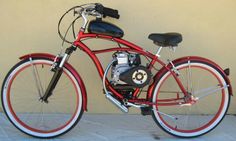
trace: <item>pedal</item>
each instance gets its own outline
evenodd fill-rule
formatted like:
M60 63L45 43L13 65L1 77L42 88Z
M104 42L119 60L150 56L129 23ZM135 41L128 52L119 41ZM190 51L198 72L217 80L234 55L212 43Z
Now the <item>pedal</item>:
M150 107L141 107L140 110L141 108L141 113L143 116L150 115L152 114L151 110L152 112L152 108Z

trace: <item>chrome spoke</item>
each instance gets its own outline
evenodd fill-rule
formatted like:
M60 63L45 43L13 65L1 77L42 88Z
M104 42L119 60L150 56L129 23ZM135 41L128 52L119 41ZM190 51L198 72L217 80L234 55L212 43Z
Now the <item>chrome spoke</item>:
M32 72L35 83L38 93L39 97L43 97L42 96L44 92L41 81L39 75L38 71L35 65L33 64L32 59L33 58L30 58L30 62L32 67Z
M205 94L201 94L200 96L195 97L196 100L202 99L203 98L218 91L222 90L228 87L228 85L226 85L222 87L212 87L200 90L194 93L194 95L199 93L203 93Z
M188 81L190 86L189 86L190 88L190 92L193 92L193 81L192 76L191 63L189 59L188 64Z
M179 119L178 118L165 113L160 111L156 110L156 112L165 116L171 119L175 120Z

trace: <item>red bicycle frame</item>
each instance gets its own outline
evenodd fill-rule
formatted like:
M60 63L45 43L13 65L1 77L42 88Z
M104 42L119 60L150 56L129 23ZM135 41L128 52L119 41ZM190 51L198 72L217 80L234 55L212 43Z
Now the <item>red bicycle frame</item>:
M78 34L77 38L73 45L79 48L83 51L89 55L89 56L93 61L96 66L96 67L101 78L101 80L104 76L104 70L99 60L96 55L97 54L110 52L119 51L126 51L138 53L151 59L151 61L149 65L148 64L148 69L152 69L156 62L157 62L164 67L169 71L170 71L173 76L178 84L181 90L186 97L187 93L184 87L181 82L178 78L176 74L168 68L166 64L160 60L159 60L158 56L151 53L138 46L120 38L115 38L111 36L96 34L84 33L84 29L81 29ZM92 50L82 42L84 39L95 38L106 39L117 43L125 46L127 47L120 48L122 47L117 47L99 50ZM133 98L127 101L132 102L143 104L147 104L152 105L156 103L150 103L149 99L152 92L152 85L154 84L151 84L148 90L146 99L139 99L138 96L140 89L137 88L134 92L133 97ZM123 95L118 92L112 87L107 79L106 80L106 86L107 84L109 90L117 97L121 100L124 98ZM173 105L173 103L171 104L169 105ZM173 100L176 101L176 100L177 99Z
M66 48L63 54L63 47L57 56L46 53L34 53L25 55L20 57L21 61L12 68L4 79L1 96L3 109L11 123L21 131L29 135L40 138L52 138L64 134L73 128L79 121L84 111L87 111L87 95L86 88L82 79L77 71L68 61L72 53L77 49L84 51L93 61L102 80L104 92L104 97L120 109L123 113L128 113L130 107L140 108L142 115L151 115L156 123L165 131L174 136L187 138L200 136L207 133L213 129L221 122L228 110L232 93L232 88L228 76L230 72L228 69L223 70L220 66L208 59L196 56L188 56L179 58L166 62L160 60L160 52L163 47L176 47L182 40L182 35L179 33L151 33L148 38L154 41L159 47L155 55L141 47L121 38L124 34L123 30L113 24L103 21L102 18L109 16L112 18L119 18L118 10L114 10L97 3L73 7L64 13L59 21L58 26L58 32L61 39L65 42L70 43L70 47ZM118 44L110 48L96 49L90 49L84 42L84 40L97 38L107 40ZM80 18L83 18L83 24L78 33L75 41L67 40L67 34L71 27L75 38L74 22ZM74 18L63 36L60 30L60 24L64 17L73 11ZM104 67L98 56L98 54L109 53L112 60ZM23 109L31 104L33 108L22 110L17 107L19 103L23 103ZM141 65L141 56L148 60L147 66ZM201 108L213 100L214 104L208 106L211 111ZM88 16L96 17L96 20L89 21ZM21 80L25 80L30 85L26 86ZM67 117L60 118L64 112ZM139 95L145 92L145 97ZM53 122L52 126L46 123ZM40 120L34 119L39 116ZM166 108L159 108L164 105ZM54 122L56 118L59 122ZM65 100L67 97L72 99ZM110 70L111 76L108 76ZM197 101L204 98L205 100Z

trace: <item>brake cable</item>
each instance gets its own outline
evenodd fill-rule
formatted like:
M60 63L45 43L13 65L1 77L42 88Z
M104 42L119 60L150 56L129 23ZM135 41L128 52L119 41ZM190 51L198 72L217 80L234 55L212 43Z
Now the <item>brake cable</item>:
M78 16L78 17L74 19L72 23L70 24L65 33L64 37L62 37L63 42L62 43L62 47L66 41L67 42L67 43L72 44L74 43L67 40L66 39L66 37L68 33L70 28L72 27L74 37L75 39L75 32L73 26L74 28L74 25L75 21L81 17L82 16Z
M84 8L80 6L75 6L71 8L64 13L60 19L58 23L58 31L59 37L63 40L62 45L63 47L64 43L65 42L70 44L74 43L67 40L66 39L67 34L72 25L72 22L70 25L67 29L67 30L64 36L61 34L61 30L60 29L61 23L65 16L71 11L76 9L77 8ZM79 15L76 19L77 21L78 17L80 17ZM73 23L75 21L74 19Z
M63 43L62 41L62 46L63 46L65 42L71 44L73 44L73 42L67 40L66 37L68 33L70 28L72 28L73 36L75 39L76 37L74 25L76 20L77 20L82 16L80 15L72 21L72 22L67 29L65 35L63 36L60 29L61 23L64 18L67 14L73 10L74 10L74 17L76 13L77 14L80 14L75 12L77 11L74 9L79 8L81 8L81 10L84 10L84 7L83 6L87 5L91 5L96 3L90 3L88 4L84 4L79 6L75 6L71 8L64 13L60 19L58 23L58 31L59 37L62 39Z

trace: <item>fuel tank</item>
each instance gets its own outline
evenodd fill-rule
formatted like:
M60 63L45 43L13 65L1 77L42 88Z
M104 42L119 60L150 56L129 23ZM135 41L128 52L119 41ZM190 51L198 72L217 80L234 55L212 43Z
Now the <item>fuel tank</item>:
M118 38L122 38L124 35L124 34L123 30L118 27L115 25L108 22L106 22L99 20L94 20L90 22L88 28L88 32L91 33L106 35Z

